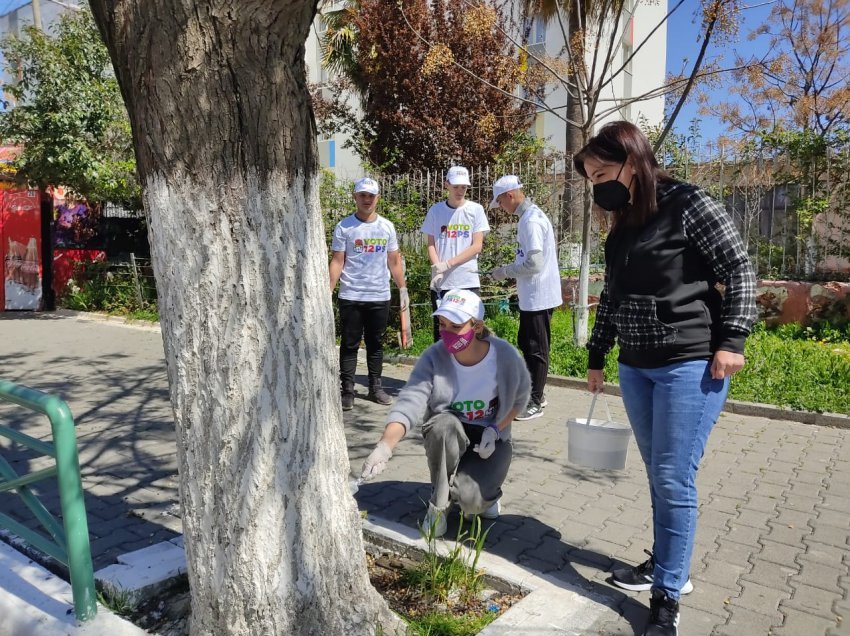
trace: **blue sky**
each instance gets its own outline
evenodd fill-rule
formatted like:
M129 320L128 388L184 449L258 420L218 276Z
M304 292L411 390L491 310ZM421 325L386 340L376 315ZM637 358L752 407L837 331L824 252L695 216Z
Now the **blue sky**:
M689 62L686 67L689 71L699 51L700 44L701 26L699 20L694 14L694 6L697 2L688 0L669 19L668 30L667 71L671 73L681 72L682 60L686 58ZM749 33L765 21L775 3L762 0L754 0L743 3L744 8L741 13L741 24L736 39L721 48L710 47L709 56L724 52L730 65L736 51L743 56L756 55L765 51L767 47L763 37L752 41L747 40ZM698 115L696 101L693 97L684 107L677 118L675 130L680 133L686 132L692 119L696 118L700 119L700 130L704 140L713 140L726 131L724 127L718 120ZM711 96L719 101L729 98L722 86L713 91ZM668 0L668 7L672 8L675 4L674 0Z

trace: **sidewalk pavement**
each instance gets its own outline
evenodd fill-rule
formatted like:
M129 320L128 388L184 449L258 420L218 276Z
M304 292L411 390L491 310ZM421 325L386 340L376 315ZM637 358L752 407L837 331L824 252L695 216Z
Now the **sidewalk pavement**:
M681 635L850 635L850 551L850 430L724 412L712 434L699 474L700 515L691 575L696 591L682 599ZM2 378L64 397L75 416L96 572L116 562L117 556L179 536L175 440L159 328L128 326L116 320L88 319L58 314L6 314L0 317ZM594 609L593 620L577 632L564 623L551 625L551 634L587 633L613 635L639 633L646 616L647 593L629 593L605 582L613 568L640 563L651 546L650 508L643 468L632 440L625 471L592 471L567 463L566 419L585 416L590 404L589 393L551 385L547 390L549 405L542 418L514 424L514 459L504 490L501 517L492 525L485 550L586 600ZM360 507L374 517L414 529L429 496L427 469L418 434L401 443L387 470L377 480L362 485L356 497ZM364 377L358 377L358 400L344 418L352 470L355 475L380 435L386 408L365 400ZM39 437L49 435L46 422L24 420L18 411L2 405L0 417ZM402 388L410 367L387 364L384 383L392 393ZM0 493L0 508L24 520L28 515L17 499ZM626 421L620 398L607 398L613 419ZM28 459L22 452L10 457L19 473ZM57 508L56 493L44 492L48 508ZM453 536L458 518L451 516L447 536ZM563 617L564 607L540 609Z

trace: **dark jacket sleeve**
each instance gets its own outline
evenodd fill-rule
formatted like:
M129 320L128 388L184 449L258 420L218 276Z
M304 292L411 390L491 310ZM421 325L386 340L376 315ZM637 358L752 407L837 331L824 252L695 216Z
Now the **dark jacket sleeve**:
M721 310L718 349L743 354L745 340L751 329L756 316L755 298L756 278L739 233L723 206L702 190L697 189L690 196L683 214L683 226L685 234L691 244L698 250L716 277L726 288Z
M614 310L610 301L608 288L609 284L608 267L606 266L603 289L598 303L595 323L589 340L586 346L589 351L588 370L603 370L606 354L613 348L617 332L614 322Z

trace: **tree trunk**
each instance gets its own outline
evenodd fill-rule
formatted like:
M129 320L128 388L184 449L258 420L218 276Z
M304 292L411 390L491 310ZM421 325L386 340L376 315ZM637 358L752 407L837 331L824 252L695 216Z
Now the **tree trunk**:
M193 634L374 634L378 624L392 634L398 624L368 580L358 512L347 488L348 461L340 410L331 303L327 287L326 252L319 209L315 133L305 77L304 44L316 7L308 0L271 1L93 0L91 5L113 61L131 120L150 233L171 395L176 424L184 530L191 590Z

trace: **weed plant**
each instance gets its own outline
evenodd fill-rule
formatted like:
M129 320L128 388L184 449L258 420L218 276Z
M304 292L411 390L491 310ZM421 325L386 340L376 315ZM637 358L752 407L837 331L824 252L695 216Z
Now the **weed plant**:
M405 582L430 597L443 603L453 594L457 594L465 602L475 597L483 588L482 573L477 566L490 528L483 530L479 515L473 515L469 527L465 527L463 517L461 518L453 546L446 555L439 555L436 550L435 521L429 526L420 526L420 531L428 546L428 550L423 559L415 567L405 571Z

